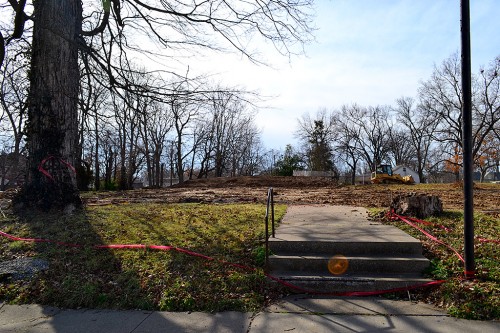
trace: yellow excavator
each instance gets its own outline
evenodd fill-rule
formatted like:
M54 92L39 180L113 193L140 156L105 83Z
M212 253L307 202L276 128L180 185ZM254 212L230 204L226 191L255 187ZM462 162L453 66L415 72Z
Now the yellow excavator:
M371 175L371 182L374 184L388 184L392 183L405 184L415 184L415 181L411 175L402 176L399 174L393 174L391 165L385 164L381 164L383 165L379 165Z

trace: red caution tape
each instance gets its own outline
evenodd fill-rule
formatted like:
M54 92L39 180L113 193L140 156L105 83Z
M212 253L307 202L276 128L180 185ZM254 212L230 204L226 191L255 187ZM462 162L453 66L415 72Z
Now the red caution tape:
M69 243L54 241L45 239L33 238L26 238L16 237L1 231L0 230L0 235L10 239L13 241L35 242L38 243L51 243L63 246L70 247L82 247L82 245Z
M465 262L463 257L454 248L447 244L441 241L431 234L420 228L411 222L410 221L427 225L436 226L447 231L451 230L441 225L421 220L415 218L402 216L397 214L393 211L389 211L387 215L388 218L392 220L400 220L408 224L416 229L420 231L429 238L440 244L441 244L453 251L462 262ZM483 243L493 243L500 244L500 240L489 239L477 237L476 240ZM464 271L464 274L467 279L471 279L475 277L475 271Z
M428 232L424 230L408 220L405 216L401 216L391 211L389 214L389 217L395 217L404 222L423 233L425 235L430 239L444 246L453 251L462 262L465 262L464 259L460 253L452 247L444 242L440 240L436 237Z
M265 273L266 277L294 290L309 294L320 295L343 296L371 296L410 290L425 287L442 284L445 280L434 281L422 284L415 285L402 288L398 288L386 290L372 291L335 292L319 292L300 287L276 277L269 274ZM98 249L149 249L165 251L173 250L182 253L212 261L217 259L215 258L185 249L171 246L135 244L111 244L109 245L97 245L91 246L91 248ZM62 246L83 248L85 246L82 245L37 238L23 238L14 236L4 232L0 231L0 235L14 241L18 241L42 243L50 243ZM223 264L255 272L256 268L244 265L221 260L217 260Z
M147 247L146 245L140 244L111 244L109 245L98 245L92 246L92 248L101 249L146 249Z
M422 224L426 225L433 226L440 228L446 231L450 231L452 230L444 226L426 221L420 220L416 218L403 216L397 214L392 211L387 214L388 218L392 220L400 220L406 223L408 223L407 221L411 221ZM493 243L500 244L500 240L477 237L476 240L482 243ZM456 251L448 245L443 243L433 236L431 234L432 239L435 240L440 243L443 244L451 249L456 253ZM409 223L409 226L410 225L416 228L422 232L427 235L430 235L430 234L415 226ZM404 218L405 220L402 219ZM460 255L459 256L461 259Z
M483 238L477 238L478 241L485 243L493 243L500 244L500 240L487 239Z
M426 221L411 217L404 217L407 219L413 222L414 222L430 226L433 226L441 229L447 231L451 231L451 229L439 224Z
M53 156L48 156L40 162L39 167L38 165L38 170L49 179L53 181L55 181L53 177L44 167L47 162L54 159L59 161L59 162L63 164L74 173L76 173L76 171L74 167L68 162L61 158L60 158Z
M464 273L465 277L468 279L473 279L475 276L475 271L469 271L465 270Z
M151 249L165 251L171 250L174 247L168 246L152 245L150 245L149 248Z

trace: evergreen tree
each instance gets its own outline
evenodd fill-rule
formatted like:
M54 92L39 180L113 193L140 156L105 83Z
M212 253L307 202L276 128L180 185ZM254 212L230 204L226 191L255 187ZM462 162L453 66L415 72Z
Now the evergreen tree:
M324 124L322 120L314 120L314 128L309 139L309 148L307 152L308 162L309 169L313 171L331 171L334 169L332 149L328 141L328 136Z
M304 169L302 160L299 155L293 152L293 147L289 144L285 147L285 152L281 159L277 161L276 165L276 169L277 175L282 176L293 176L293 170L302 170Z

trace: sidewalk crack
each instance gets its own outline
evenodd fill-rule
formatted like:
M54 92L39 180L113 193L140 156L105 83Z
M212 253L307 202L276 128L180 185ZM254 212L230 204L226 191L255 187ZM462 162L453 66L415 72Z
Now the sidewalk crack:
M138 329L153 313L152 311L141 321L140 322L137 326L130 331L130 333L132 333Z
M252 316L250 318L247 328L246 333L250 333L252 324L255 319L260 313L261 312L253 312Z

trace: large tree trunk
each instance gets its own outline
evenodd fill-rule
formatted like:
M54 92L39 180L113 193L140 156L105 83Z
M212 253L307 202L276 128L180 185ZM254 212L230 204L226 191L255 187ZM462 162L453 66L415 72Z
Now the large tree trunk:
M78 131L78 121L77 104L79 87L78 38L81 29L82 13L81 0L45 0L43 1L34 1L34 20L30 82L27 135L28 153L29 151L27 180L18 202L44 209L61 209L68 207L81 205L74 168L77 159Z

